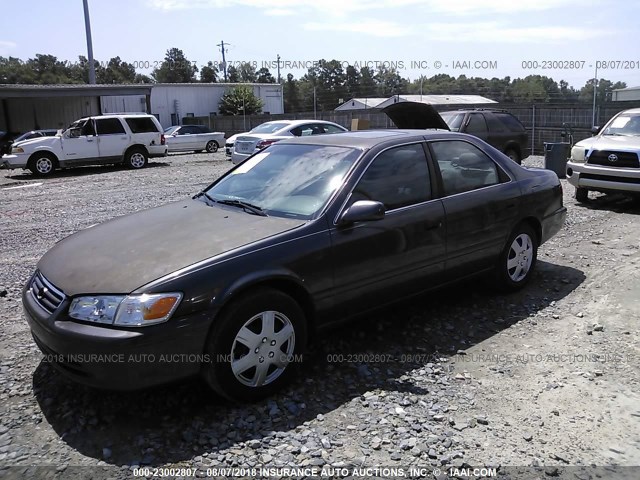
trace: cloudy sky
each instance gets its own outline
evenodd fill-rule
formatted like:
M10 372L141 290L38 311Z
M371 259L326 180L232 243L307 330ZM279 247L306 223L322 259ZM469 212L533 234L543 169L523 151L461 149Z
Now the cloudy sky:
M161 62L167 49L178 46L197 66L222 60L218 43L228 44L227 59L230 63L251 62L259 67L275 61L277 54L286 62L283 71L301 77L310 63L321 58L341 60L344 64L397 66L402 76L414 79L420 75L432 76L437 73L486 77L522 77L532 74L546 75L579 87L595 75L596 64L600 65L598 77L640 86L640 42L638 38L639 2L588 0L538 0L533 3L512 0L184 0L89 0L95 58L103 61L115 56L138 65L152 67ZM3 26L0 30L0 55L28 59L38 53L47 53L72 62L86 53L82 0L31 0L28 4L13 1L3 7Z

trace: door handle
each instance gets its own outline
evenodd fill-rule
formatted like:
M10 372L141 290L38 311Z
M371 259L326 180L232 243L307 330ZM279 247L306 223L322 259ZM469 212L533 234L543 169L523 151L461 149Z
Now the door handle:
M91 138L87 138L87 142L92 142L95 141Z
M425 224L425 231L436 229L441 227L442 226L442 222L440 221L436 221L438 222L430 222Z

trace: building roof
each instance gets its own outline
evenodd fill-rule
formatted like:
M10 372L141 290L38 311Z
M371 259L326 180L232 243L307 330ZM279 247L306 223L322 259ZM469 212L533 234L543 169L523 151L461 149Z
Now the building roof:
M380 98L369 98L364 97L360 98L353 98L343 103L339 106L334 109L337 110L347 110L363 108L377 108L378 105L386 101L388 97Z
M379 104L377 108L383 108L394 103L405 101L408 101L422 103L433 105L452 105L475 104L493 104L499 102L477 95L415 95L408 95L400 94L389 97L384 103Z
M44 85L22 84L0 84L0 98L70 96L122 95L141 95L150 94L152 86L152 84L60 84Z
M640 90L640 86L636 86L634 87L629 87L618 89L614 89L613 92L628 91L635 91Z

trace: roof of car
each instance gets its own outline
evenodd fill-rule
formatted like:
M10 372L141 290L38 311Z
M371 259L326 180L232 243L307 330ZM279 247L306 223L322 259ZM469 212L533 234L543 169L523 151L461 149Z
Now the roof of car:
M403 138L409 140L432 136L462 136L468 139L467 135L452 132L444 130L421 130L417 129L413 130L403 129L389 129L385 130L365 130L340 133L307 136L284 140L282 143L308 144L321 145L344 146L367 149L386 142L392 140Z
M306 119L299 119L297 120L275 120L267 122L264 123L266 124L277 123L285 123L291 125L295 125L311 123L332 124L337 124L334 122L322 120Z
M640 113L640 108L631 108L633 109L628 109L621 112L619 113L621 113L630 114L628 113L635 114Z

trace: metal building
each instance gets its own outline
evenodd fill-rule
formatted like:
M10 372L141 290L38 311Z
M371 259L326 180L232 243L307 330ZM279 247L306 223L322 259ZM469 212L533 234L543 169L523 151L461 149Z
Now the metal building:
M636 101L640 100L640 86L635 87L631 87L620 89L616 89L612 91L612 96L611 101Z
M182 123L184 117L207 117L218 114L220 100L225 92L239 84L220 83L208 84L190 83L183 84L77 85L0 85L0 130L19 133L35 129L58 128L65 128L73 121L86 116L120 112L146 112L156 115L164 128ZM241 84L250 87L255 95L263 101L263 113L268 114L283 114L283 93L281 84Z

